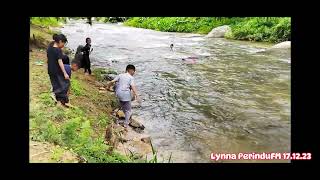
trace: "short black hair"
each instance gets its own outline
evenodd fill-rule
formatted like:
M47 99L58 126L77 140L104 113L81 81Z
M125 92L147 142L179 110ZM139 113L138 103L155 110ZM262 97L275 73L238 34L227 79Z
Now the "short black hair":
M59 43L60 40L65 43L68 42L68 41L65 35L64 34L60 34L58 35L54 34L53 37L54 41L58 43Z
M58 34L53 34L53 39L55 42L56 38L57 40Z
M92 38L88 37L86 39L86 44L88 40Z
M130 68L131 69L135 71L135 66L131 64L129 64L130 65L127 65L126 70L127 72Z
M76 64L80 69L80 62L75 60L72 60L71 64Z

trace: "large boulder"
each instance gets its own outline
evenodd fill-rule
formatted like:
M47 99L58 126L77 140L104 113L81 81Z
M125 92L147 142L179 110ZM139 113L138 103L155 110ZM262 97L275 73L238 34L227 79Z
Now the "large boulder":
M291 47L291 41L284 41L286 42L282 42L275 45L270 48L272 49L290 49Z
M264 51L259 52L259 53L266 54L274 55L275 56L286 59L291 59L291 41L286 41L281 43L280 43L273 46L269 48Z
M206 34L206 37L211 38L222 38L224 37L226 33L231 32L231 30L230 26L226 25L223 25L225 26L221 26L213 29L211 31L207 36Z

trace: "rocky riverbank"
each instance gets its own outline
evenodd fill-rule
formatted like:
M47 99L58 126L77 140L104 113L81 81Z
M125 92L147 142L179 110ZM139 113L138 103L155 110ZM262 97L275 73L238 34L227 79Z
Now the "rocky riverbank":
M30 68L30 115L29 119L30 123L30 150L32 150L30 161L35 162L102 162L147 162L154 157L150 157L153 153L152 149L151 138L144 131L144 127L138 117L133 117L128 132L125 132L122 126L114 124L116 120L123 117L120 111L116 110L119 106L114 93L112 89L107 90L103 87L107 79L99 77L104 74L94 70L92 76L85 76L82 69L72 73L71 83L70 102L75 107L70 109L56 106L50 95L50 82L47 74L46 59L46 53L45 49L52 38L52 34L48 34L48 29L44 28L39 28L33 29L31 26L30 43L30 56L29 60ZM74 56L70 50L66 49L64 53L68 54L71 60ZM38 150L39 143L44 144L42 149ZM147 155L151 159L146 159Z

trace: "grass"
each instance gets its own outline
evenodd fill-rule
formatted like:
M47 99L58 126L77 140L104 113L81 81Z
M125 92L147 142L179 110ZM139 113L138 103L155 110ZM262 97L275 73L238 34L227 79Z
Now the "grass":
M55 162L59 162L63 155L64 151L65 150L59 147L56 147L53 151L51 155L51 159Z
M84 94L83 90L84 91L81 85L79 80L75 79L74 78L71 82L71 92L76 96L80 96Z

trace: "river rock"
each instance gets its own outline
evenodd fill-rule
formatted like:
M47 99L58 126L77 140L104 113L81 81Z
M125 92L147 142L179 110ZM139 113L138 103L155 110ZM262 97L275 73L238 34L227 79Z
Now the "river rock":
M112 122L106 129L105 136L105 140L106 144L112 147L108 150L112 151L114 147L117 147L119 143L119 138L116 133L115 128L115 126Z
M291 41L284 41L286 42L282 42L275 45L270 48L272 49L290 49L291 47Z
M290 60L291 58L291 41L287 41L280 43L273 46L263 51L258 52L258 53L267 54L273 55L279 57L279 58L288 59Z
M149 144L151 143L151 138L149 137L145 137L141 138L141 141L146 143Z
M144 130L144 128L145 128L143 124L136 120L137 119L132 118L129 124L131 126L134 128L138 128Z
M102 77L103 75L103 79L110 81L111 81L117 76L114 74L103 74Z
M226 25L222 26L212 29L210 33L207 35L205 36L208 38L222 38L224 37L226 33L231 32L231 30L230 26Z
M124 119L125 117L125 115L123 111L121 110L117 111L116 112L116 116L120 119Z

